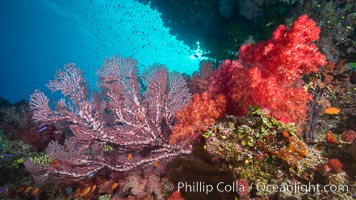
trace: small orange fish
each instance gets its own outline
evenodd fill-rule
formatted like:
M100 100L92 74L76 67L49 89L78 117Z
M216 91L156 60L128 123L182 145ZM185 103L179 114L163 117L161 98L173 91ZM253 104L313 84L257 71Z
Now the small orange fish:
M159 164L157 160L156 159L153 163L154 168L155 167L158 167L158 163Z
M112 191L116 189L116 188L120 185L116 182L112 184L111 189Z
M102 185L102 188L108 188L109 185L109 181L107 180L106 179Z
M287 131L283 131L282 134L283 137L285 138L289 138L289 135Z
M274 24L274 21L270 21L272 22L269 22L264 26L267 27L271 25Z
M56 159L53 160L53 161L49 163L50 166L55 169L59 169L60 167L60 162Z
M29 186L25 189L24 193L25 193L29 192L32 188L33 187Z
M16 193L20 193L25 190L26 187L21 187L17 189L16 192Z
M92 187L88 186L86 187L82 190L80 195L83 196L87 195L90 191L92 189L90 188Z
M93 186L92 184L91 191L91 192L95 191L97 186L94 184Z
M39 188L37 187L33 189L31 193L33 196L37 196L39 192Z
M76 198L80 197L81 193L81 189L79 188L77 188L74 193L73 196L75 198Z
M340 113L340 109L335 107L328 107L330 108L326 108L324 111L325 114L334 115L336 115Z
M326 141L330 143L335 144L337 143L337 140L331 131L328 131L326 134Z
M128 161L131 161L133 157L133 156L130 152L127 157Z

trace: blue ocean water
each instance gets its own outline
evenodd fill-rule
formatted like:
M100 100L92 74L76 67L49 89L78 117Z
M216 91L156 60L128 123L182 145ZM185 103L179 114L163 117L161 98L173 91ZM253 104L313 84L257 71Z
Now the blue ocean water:
M190 74L198 68L199 60L191 56L195 51L171 35L168 28L164 27L160 14L155 10L151 9L149 5L144 5L132 0L13 0L9 1L0 1L0 24L1 28L0 37L0 54L1 58L0 77L0 96L12 102L28 98L36 88L46 91L44 86L64 64L75 62L76 66L82 69L92 88L94 90L97 79L95 73L106 58L119 54L124 57L133 57L139 61L140 70L154 63L165 64L169 69Z

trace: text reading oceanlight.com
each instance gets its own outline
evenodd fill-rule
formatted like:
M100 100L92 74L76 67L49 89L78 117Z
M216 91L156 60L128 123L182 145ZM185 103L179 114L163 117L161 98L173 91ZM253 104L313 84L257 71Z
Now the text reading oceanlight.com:
M251 184L248 186L244 185L240 185L235 182L231 183L220 182L215 185L209 184L204 183L206 182L194 182L190 183L186 182L178 182L177 188L179 192L195 192L208 194L215 191L220 192L243 192L251 188L255 188L259 192L290 192L294 194L313 193L319 194L317 193L328 192L326 193L333 192L331 193L340 192L346 193L350 190L348 185L329 185L313 184L309 182L308 184L284 184L278 185L274 184L258 183Z

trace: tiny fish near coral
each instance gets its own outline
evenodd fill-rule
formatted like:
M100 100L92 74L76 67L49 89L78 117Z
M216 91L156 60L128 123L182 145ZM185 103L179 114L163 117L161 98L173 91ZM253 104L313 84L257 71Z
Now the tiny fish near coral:
M157 160L156 159L153 163L154 168L155 167L158 167L159 164Z
M37 132L40 133L46 130L47 129L47 125L43 125L45 126L41 126L38 130Z
M127 160L130 161L131 161L133 157L131 153L130 152L127 156Z
M112 191L116 189L116 188L120 185L116 182L112 184L111 189Z
M336 144L337 142L337 140L334 135L331 131L328 131L326 134L326 141L332 144Z
M340 113L340 109L335 107L328 107L330 108L326 108L324 111L325 114L334 115L336 115Z
M289 133L287 131L283 131L282 134L283 137L285 138L289 138Z
M39 193L39 189L40 188L36 187L32 190L31 194L34 196L37 196Z
M1 195L5 194L8 190L8 186L6 185L1 187L0 188L0 198L1 196Z

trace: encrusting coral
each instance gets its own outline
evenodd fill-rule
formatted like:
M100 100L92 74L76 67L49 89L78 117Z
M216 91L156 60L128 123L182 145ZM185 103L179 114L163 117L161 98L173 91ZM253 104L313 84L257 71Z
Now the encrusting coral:
M228 162L232 168L238 173L238 168L248 166L252 163L252 165L259 166L263 163L272 167L279 159L284 161L289 167L294 168L306 157L308 156L308 149L306 145L295 133L295 129L294 125L280 122L268 115L260 109L256 107L250 107L248 117L231 117L224 121L216 124L209 130L202 135L206 140L206 150L212 155ZM241 177L251 181L256 181L251 177ZM260 178L258 175L256 178Z

